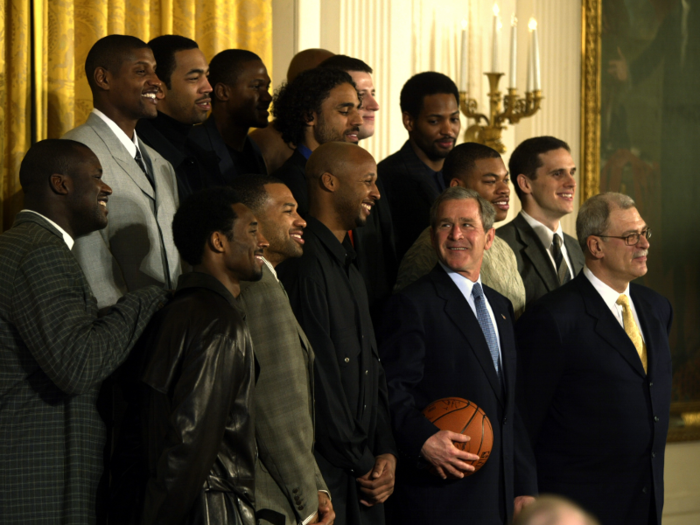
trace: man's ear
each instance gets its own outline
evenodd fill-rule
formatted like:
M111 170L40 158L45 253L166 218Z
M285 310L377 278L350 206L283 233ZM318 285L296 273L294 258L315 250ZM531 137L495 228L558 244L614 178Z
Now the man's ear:
M596 259L601 259L604 257L603 242L601 238L597 236L591 235L586 239L586 245L589 253Z
M207 243L210 249L215 253L223 253L225 249L225 245L226 241L225 236L222 232L216 231L210 235Z
M67 195L71 192L72 188L72 180L68 177L62 174L52 174L50 177L50 185L53 192L60 195Z
M487 233L486 231L486 240L484 248L486 250L490 249L493 244L495 235L495 228L492 227Z
M329 172L325 172L321 175L320 180L321 185L327 192L335 192L338 187L338 181L336 177Z
M519 174L516 179L516 182L521 190L524 194L528 194L532 193L531 181L528 177L523 174Z
M101 67L96 67L93 73L93 79L95 84L102 89L108 91L110 88L109 76L108 72L105 68L100 66Z
M415 123L413 117L407 112L403 112L402 114L402 118L403 124L405 128L408 132L413 132Z
M460 179L456 177L452 178L452 179L449 184L449 187L454 187L458 186L465 187L465 186L464 182Z
M230 91L228 85L221 83L217 83L214 88L214 95L216 99L222 101L226 101L229 99L229 95Z
M314 127L318 121L318 114L314 111L305 117L305 124L310 127Z

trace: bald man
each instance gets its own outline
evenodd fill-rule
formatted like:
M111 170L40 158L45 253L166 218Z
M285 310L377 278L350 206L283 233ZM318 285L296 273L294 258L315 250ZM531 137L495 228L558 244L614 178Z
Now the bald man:
M599 525L598 521L575 504L567 499L558 496L550 495L546 495L539 498L532 504L522 511L515 520L513 525Z
M360 273L352 263L355 255L350 243L343 243L348 231L364 225L380 195L376 185L376 163L368 151L349 143L330 142L320 146L310 156L306 169L309 197L309 207L303 257L289 260L279 266L280 278L287 288L292 307L315 352L316 420L316 459L331 494L336 515L335 524L384 524L383 503L393 491L397 453L390 426L386 381L378 356L365 287Z
M169 295L160 286L149 286L128 294L99 319L97 301L72 251L75 240L107 226L108 203L112 190L102 179L102 166L93 152L86 146L75 141L50 139L39 142L30 148L21 164L19 177L24 193L25 209L19 213L12 228L0 236L0 316L0 444L0 517L3 524L50 523L94 523L98 481L103 470L102 453L105 437L104 425L95 406L100 383L123 362L153 314Z
M273 173L278 169L290 158L294 151L294 147L283 140L281 132L276 129L273 121L272 125L254 130L249 135L261 150L268 173ZM291 83L300 73L316 67L328 58L334 56L332 52L324 49L313 48L301 51L292 58L287 73L287 83Z

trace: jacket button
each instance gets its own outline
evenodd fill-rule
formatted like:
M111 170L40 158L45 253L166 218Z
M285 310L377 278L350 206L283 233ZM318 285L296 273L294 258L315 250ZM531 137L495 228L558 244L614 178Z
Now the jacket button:
M298 505L298 510L303 510L304 508L303 504L302 506L301 504L299 507Z
M653 386L653 382L650 382L649 385L651 388Z
M350 358L348 357L347 356L344 360L345 363L349 363L350 362Z
M657 422L659 421L659 418L656 416L654 416L654 421Z
M507 422L507 417L504 417L503 420L503 421L504 426Z
M652 452L651 455L652 458L655 458L656 456L654 452Z
M298 493L298 489L296 487L294 490L293 488L293 493L296 494Z
M365 375L368 375L369 374L369 370L366 370L365 373Z
M647 494L647 487L643 487L642 490L643 493L646 494Z

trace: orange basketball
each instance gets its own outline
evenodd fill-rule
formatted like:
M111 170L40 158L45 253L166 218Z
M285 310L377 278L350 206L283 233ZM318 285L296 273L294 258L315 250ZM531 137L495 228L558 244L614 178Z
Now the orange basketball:
M452 397L437 400L426 407L422 412L426 418L441 430L447 430L466 435L470 437L470 441L463 443L454 442L455 446L467 452L479 455L479 460L467 462L475 466L475 473L485 464L489 457L493 446L493 432L491 424L484 411L475 404L462 398ZM465 477L474 473L468 472Z

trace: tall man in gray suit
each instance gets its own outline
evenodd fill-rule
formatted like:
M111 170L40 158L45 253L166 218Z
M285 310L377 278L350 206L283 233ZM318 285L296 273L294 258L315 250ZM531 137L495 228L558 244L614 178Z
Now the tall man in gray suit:
M526 305L567 282L580 272L584 264L584 256L576 240L563 232L560 222L561 218L573 211L576 183L574 177L576 169L567 143L549 135L525 140L513 152L509 161L510 174L515 180L514 187L523 209L514 220L496 230L496 235L506 241L515 254L521 276L525 286Z
M96 156L85 145L72 141L46 140L36 144L27 152L20 169L20 181L24 192L25 208L18 215L12 228L0 237L0 415L0 520L4 525L34 523L94 523L97 485L102 469L101 453L105 437L104 426L96 410L95 402L101 381L122 363L159 305L167 299L167 292L160 287L147 287L127 295L104 316L98 319L97 304L84 274L71 251L74 240L106 226L111 190L102 179L102 169Z
M314 431L313 370L314 354L308 339L296 320L283 286L277 277L275 267L286 259L300 257L303 252L303 233L306 223L297 213L297 205L289 188L276 178L256 175L237 179L233 186L242 202L252 210L269 245L265 250L262 281L241 283L241 293L260 371L255 390L256 436L259 454L256 469L255 501L258 518L264 523L276 523L270 513L275 513L289 524L332 523L335 517L328 491L313 454Z
M181 270L180 259L172 238L171 223L178 204L176 177L172 166L160 155L138 139L135 128L139 118L156 118L160 82L155 73L156 64L151 49L138 38L121 35L111 35L101 39L91 48L86 60L86 73L93 96L94 108L86 123L68 132L64 137L81 142L91 148L101 162L104 181L114 189L109 227L80 239L73 250L84 271L101 309L113 304L125 293L153 283L173 289Z

